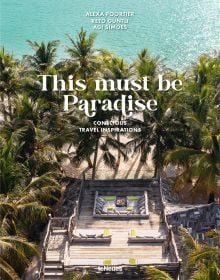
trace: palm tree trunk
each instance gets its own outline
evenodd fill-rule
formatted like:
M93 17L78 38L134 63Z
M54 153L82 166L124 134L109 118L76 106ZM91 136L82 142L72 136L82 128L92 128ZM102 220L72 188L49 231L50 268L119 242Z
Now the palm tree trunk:
M93 167L92 161L91 161L90 157L87 158L88 166L89 169Z
M7 115L5 107L5 102L6 102L4 97L3 96L2 94L1 99L2 105L2 109L4 121L6 121Z
M209 195L208 204L215 202L215 196L214 192L211 192Z
M97 143L96 141L94 156L93 163L92 176L92 180L94 180L96 175L96 166L98 154L99 142L99 138L97 138Z
M118 149L118 153L116 165L116 169L118 169L120 164L121 156L121 154L119 150ZM120 133L117 133L117 141L120 142ZM119 115L118 122L119 120L119 125L120 127L121 117L123 116Z
M156 178L158 173L158 170L157 165L155 165L153 178Z
M146 163L146 156L147 158L145 151L143 147L143 146L142 144L141 151L140 161L142 164Z
M72 143L71 143L68 148L67 150L69 154L71 147L72 149Z
M214 152L217 152L218 153L220 149L219 143L217 137L217 135L212 135L212 139L214 148Z
M12 117L12 105L10 96L8 94L8 105L10 120Z
M157 138L156 145L155 150L156 148L155 164L154 175L153 177L159 179L160 175L161 167L161 159L162 161L161 154L161 150L160 139L160 135L158 135Z
M116 169L120 168L119 167L121 158L121 154L119 150L118 149L118 153L116 165ZM120 142L120 135L118 132L117 137L117 141Z

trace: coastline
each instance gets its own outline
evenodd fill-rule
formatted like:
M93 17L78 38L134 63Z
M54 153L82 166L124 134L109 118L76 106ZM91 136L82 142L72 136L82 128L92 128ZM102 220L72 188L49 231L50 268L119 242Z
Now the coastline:
M74 36L79 32L82 27L89 32L97 31L97 37L96 48L102 48L111 49L116 55L128 60L133 60L138 52L143 48L148 48L152 56L159 56L164 59L168 67L184 70L189 65L195 62L197 57L203 53L211 54L220 47L220 43L218 31L220 24L219 18L220 8L217 1L209 1L202 2L197 0L190 3L186 1L169 5L160 0L158 1L149 0L144 7L139 2L133 7L133 1L129 0L119 5L115 0L109 3L103 0L99 1L94 1L88 0L82 3L78 0L74 1L66 0L64 5L55 0L56 4L49 1L38 0L33 6L26 0L12 4L3 1L3 5L5 3L4 13L2 16L2 33L0 45L4 45L9 52L14 54L16 58L21 58L24 53L31 53L26 42L27 39L38 42L59 39L62 43L58 50L58 59L66 58L65 49L68 44L67 34ZM103 18L98 16L92 17L86 17L86 12L108 12L111 11L131 11L136 14L132 17L123 17L123 19L129 19L128 30L95 30L91 19L99 20ZM22 15L26 15L26 19L24 22ZM73 12L77 10L77 14Z

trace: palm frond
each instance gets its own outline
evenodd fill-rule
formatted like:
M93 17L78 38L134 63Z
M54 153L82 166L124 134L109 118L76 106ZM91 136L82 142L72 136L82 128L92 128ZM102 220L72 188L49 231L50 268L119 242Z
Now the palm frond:
M198 243L190 234L185 228L181 227L178 228L180 229L178 229L180 233L184 239L184 243L185 243L188 249L188 250L193 251L191 250L196 250L198 247Z
M3 278L1 279L8 280L20 280L20 277L19 276L13 268L13 267L8 264L1 256L0 258L0 274Z
M146 272L147 276L150 280L173 280L173 278L166 272L155 267L149 266L151 267L146 268Z

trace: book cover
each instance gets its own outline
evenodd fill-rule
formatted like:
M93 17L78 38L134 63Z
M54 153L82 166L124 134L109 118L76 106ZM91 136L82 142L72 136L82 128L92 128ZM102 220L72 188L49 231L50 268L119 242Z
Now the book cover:
M220 37L220 1L187 1L140 0L136 1L46 0L2 0L0 4L0 231L0 280L19 280L128 279L220 279L219 255L220 223L220 59L219 53Z

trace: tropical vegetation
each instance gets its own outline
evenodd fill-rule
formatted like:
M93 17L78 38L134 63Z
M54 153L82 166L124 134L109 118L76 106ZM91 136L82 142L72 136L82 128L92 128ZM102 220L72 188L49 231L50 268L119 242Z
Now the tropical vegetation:
M98 153L102 152L102 161L107 167L117 171L121 161L136 153L140 154L140 162L144 164L147 160L147 156L152 153L155 166L154 176L159 176L164 166L171 163L182 168L174 183L175 190L179 192L186 182L191 182L193 195L203 192L212 202L215 198L220 171L220 56L216 54L212 56L203 55L183 73L167 68L159 58L152 57L146 49L142 50L134 61L127 61L106 50L95 48L95 34L88 34L83 28L74 39L70 35L66 59L57 59L58 40L45 43L27 41L33 51L19 60L15 58L2 47L0 51L0 224L0 247L1 257L0 274L3 279L19 279L33 256L39 252L35 244L39 241L39 234L47 222L48 216L53 210L53 206L60 197L62 176L64 177L63 163L67 161L77 166L85 161L92 172L92 178L96 179ZM78 127L92 127L95 120L122 120L121 111L109 112L99 109L95 117L89 118L76 108L63 112L63 94L60 89L53 91L52 82L48 82L46 91L41 90L42 84L38 74L57 75L66 81L69 75L73 75L73 80L85 79L88 86L85 91L75 91L74 94L88 100L95 97L100 99L109 98L116 100L125 92L117 90L113 91L94 92L93 83L94 79L128 79L148 76L151 81L150 91L129 92L135 99L140 98L146 100L151 97L158 101L158 110L154 112L145 111L128 119L129 125L142 128L140 132L126 133L127 143L123 143L121 134L97 132L82 133ZM158 74L163 72L166 78L180 78L183 82L183 91L157 92ZM205 273L218 275L218 261L213 262ZM200 246L196 243L193 249L204 250ZM206 269L206 263L202 262L201 270ZM200 279L198 274L192 279ZM197 260L195 253L192 260Z
M216 280L220 279L220 230L211 230L206 233L206 237L212 238L216 238L216 244L214 247L206 242L200 244L196 239L191 236L187 230L183 228L179 228L180 234L182 237L182 249L183 247L182 255L185 256L183 259L185 263L184 268L184 274L187 279L197 280L202 279L212 280Z
M181 237L181 256L183 259L183 279L198 280L220 280L220 252L219 250L220 246L220 231L216 230L211 230L206 233L207 238L216 238L216 246L211 245L205 242L201 244L184 228L180 226L179 233ZM146 270L147 279L155 280L159 279L164 280L172 280L173 278L166 272L155 267L149 266Z

